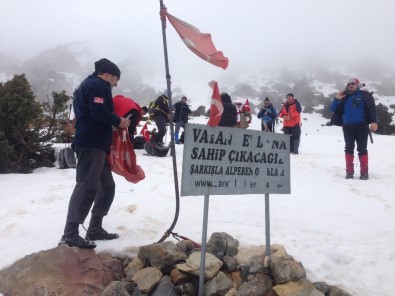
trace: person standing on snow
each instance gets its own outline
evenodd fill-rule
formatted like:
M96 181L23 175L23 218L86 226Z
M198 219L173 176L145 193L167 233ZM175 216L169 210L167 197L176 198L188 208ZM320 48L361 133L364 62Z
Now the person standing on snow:
M237 120L236 127L239 128L247 129L249 126L250 121L251 123L251 111L248 104L248 107L244 104L239 100L233 105L235 105L237 112Z
M275 123L278 123L277 111L276 110L270 102L268 97L264 98L264 103L261 109L257 115L257 118L262 120L261 126L261 130L264 131L274 132L274 127Z
M179 136L179 132L181 127L185 130L185 126L188 121L188 115L192 112L186 102L187 102L187 97L183 96L180 101L174 104L173 107L174 111L175 111L174 115L173 120L175 123L175 133L174 135L175 139L175 144L180 144Z
M223 107L223 112L219 123L218 126L227 127L236 127L237 121L237 111L236 107L232 104L232 101L230 95L226 93L221 93L221 99Z
M286 97L286 101L283 106L278 115L281 118L283 118L283 130L284 134L290 135L290 154L299 154L299 148L301 132L301 118L300 113L302 112L302 108L298 100L294 99L294 95L290 92Z
M96 248L95 240L109 240L119 238L118 234L108 232L102 228L102 219L108 212L115 196L115 185L109 164L105 156L109 153L112 140L112 126L124 128L129 126L129 120L123 117L116 116L113 112L112 87L117 86L121 73L118 67L112 62L104 58L95 62L95 71L84 80L75 94L73 103L76 119L76 132L73 139L72 146L77 155L76 185L70 199L64 233L59 243L82 248ZM79 224L83 224L93 204L91 218L85 239L79 236Z
M169 114L170 112L168 102L168 92L166 89L163 94L156 99L155 103L156 107L156 111L154 113L153 119L158 129L158 131L154 138L156 145L162 146L163 144L163 139L166 134L167 128L167 124L169 120Z
M375 102L371 93L365 90L360 90L360 83L357 78L353 78L348 81L345 91L340 91L332 101L330 108L334 113L329 124L343 126L343 132L345 143L346 177L346 179L353 179L354 171L354 153L355 143L357 144L357 148L360 164L360 179L365 180L369 179L368 168L368 153L367 148L369 129L374 132L378 129Z

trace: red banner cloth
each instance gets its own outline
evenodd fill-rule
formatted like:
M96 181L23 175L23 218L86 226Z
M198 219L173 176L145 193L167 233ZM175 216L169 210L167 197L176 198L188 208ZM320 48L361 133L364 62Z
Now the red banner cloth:
M145 174L143 170L136 162L136 156L129 136L126 128L117 128L113 133L113 140L110 151L109 155L107 155L107 159L110 165L113 172L124 177L128 181L133 183L137 183L145 178Z
M173 26L187 47L193 52L201 58L214 65L225 69L228 67L229 59L225 57L221 51L217 51L213 43L211 38L211 34L207 33L201 33L199 29L175 17L167 12L167 17L169 21Z
M210 108L210 116L209 120L207 124L212 127L218 126L219 122L220 122L223 111L223 106L219 90L218 85L216 81L212 81L208 84L213 90L212 98Z

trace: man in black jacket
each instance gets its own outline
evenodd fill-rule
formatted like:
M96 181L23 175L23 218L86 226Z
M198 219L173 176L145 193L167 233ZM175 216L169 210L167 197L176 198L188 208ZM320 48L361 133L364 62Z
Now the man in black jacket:
M188 121L188 115L192 112L186 102L187 102L187 97L183 96L180 101L174 104L173 107L174 111L175 111L173 119L175 123L175 136L174 134L176 144L180 144L179 137L179 132L181 127L185 130L185 125Z
M82 82L75 95L73 104L76 118L76 132L74 136L72 146L77 155L76 185L70 199L64 233L59 243L82 248L96 248L95 240L109 240L119 238L118 234L109 233L101 227L103 218L108 212L115 196L115 185L109 164L105 156L109 153L112 140L112 126L124 128L129 126L129 120L123 117L119 117L113 113L112 87L117 86L121 74L119 68L112 62L103 58L95 63L95 71ZM93 203L90 224L85 239L79 236L79 224L83 224Z
M156 108L157 109L154 114L153 119L158 129L158 131L156 135L155 136L155 141L157 145L162 146L163 142L163 137L164 137L166 133L167 123L169 120L169 114L170 112L168 102L168 91L166 90L162 95L157 98L155 102Z

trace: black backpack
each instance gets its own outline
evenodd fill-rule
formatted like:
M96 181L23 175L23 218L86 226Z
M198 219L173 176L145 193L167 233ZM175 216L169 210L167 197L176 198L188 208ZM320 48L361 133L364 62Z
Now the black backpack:
M59 153L59 161L58 159L59 164L59 168L62 169L72 168L76 168L76 159L75 154L72 148L71 147L68 147L61 149Z

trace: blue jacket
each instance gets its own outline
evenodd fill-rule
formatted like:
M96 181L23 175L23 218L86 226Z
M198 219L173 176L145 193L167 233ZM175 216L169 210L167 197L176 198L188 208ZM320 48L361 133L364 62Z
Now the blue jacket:
M376 111L374 99L370 93L366 91L357 90L356 92L346 94L345 98L339 100L335 98L332 102L330 108L332 112L335 112L331 120L331 124L335 125L352 126L354 125L369 124L373 122L377 122L376 115Z
M73 145L96 148L103 150L108 153L112 142L112 126L119 126L121 119L113 113L113 102L112 98L111 85L107 82L95 75L91 75L81 83L81 84L74 99L73 105L76 118L76 132L73 139Z
M267 106L269 107L262 107L257 116L258 118L262 120L262 122L268 123L272 123L278 115L276 110L271 103Z

